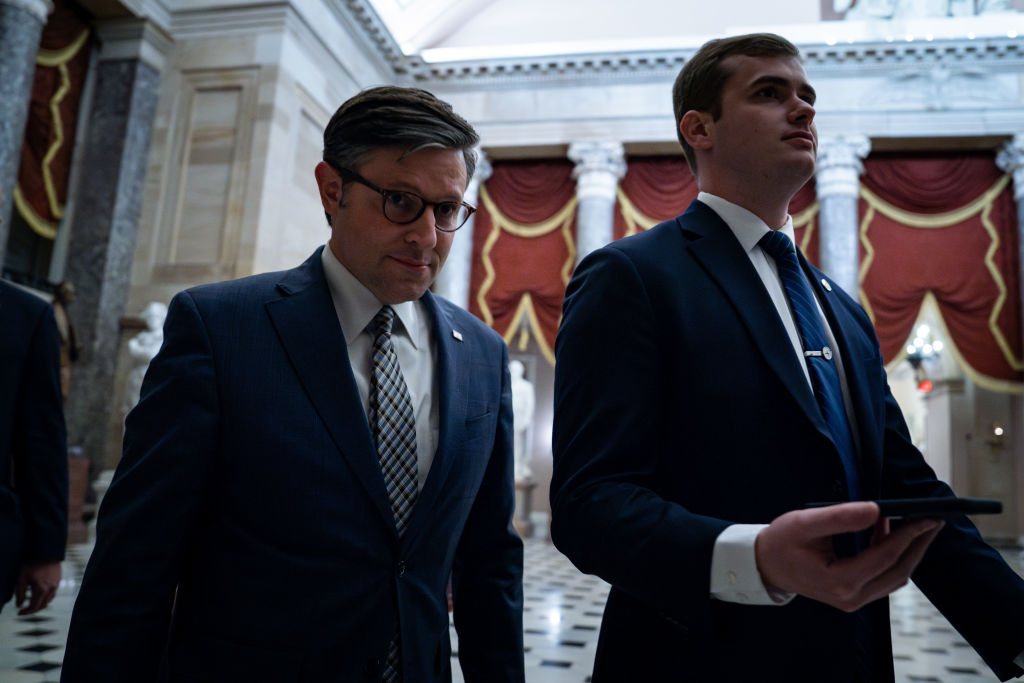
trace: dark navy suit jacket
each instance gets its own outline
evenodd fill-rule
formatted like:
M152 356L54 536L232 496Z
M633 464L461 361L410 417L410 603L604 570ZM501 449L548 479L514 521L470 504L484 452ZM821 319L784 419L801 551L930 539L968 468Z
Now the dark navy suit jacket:
M855 617L801 596L784 607L748 606L717 601L709 597L711 556L717 535L730 523L766 523L809 502L842 500L847 489L842 467L772 300L729 227L705 204L695 201L684 215L594 252L581 263L568 287L557 344L552 501L554 543L583 571L599 575L613 585L604 615L593 680L844 681L854 676ZM821 285L824 274L802 262L840 347L856 419L861 484L866 498L924 497L950 494L911 443L902 415L889 391L874 331L864 311L833 282L828 290ZM980 537L966 517L948 521L912 578L1001 677L1021 672L1011 661L1024 649L1024 583ZM893 679L887 599L865 607L874 637L872 682Z
M446 585L451 575L460 662L468 681L522 681L522 545L513 528L512 417L507 351L499 336L463 310L428 293L423 296L436 340L440 423L437 453L405 534L399 539L365 414L357 390L318 251L298 269L194 288L176 296L169 307L163 347L148 369L139 405L127 418L123 457L101 507L96 545L73 614L62 681L155 681L159 660L172 681L379 681L383 660L400 614L405 681L450 681L451 661Z
M0 282L0 607L11 598L20 564L58 561L63 560L67 533L68 483L66 440L59 372L60 341L52 309L44 300L4 282Z

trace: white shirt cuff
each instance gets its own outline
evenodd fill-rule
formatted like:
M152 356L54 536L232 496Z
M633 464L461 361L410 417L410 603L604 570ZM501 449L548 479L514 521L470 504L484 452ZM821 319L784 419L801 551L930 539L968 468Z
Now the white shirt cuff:
M1022 668L1024 668L1024 652L1023 650L1019 656L1014 660L1014 663L1018 666Z
M733 524L722 531L716 539L712 554L710 592L713 597L721 601L753 605L784 605L791 601L795 594L766 588L762 581L756 564L755 543L757 536L767 525L759 524Z

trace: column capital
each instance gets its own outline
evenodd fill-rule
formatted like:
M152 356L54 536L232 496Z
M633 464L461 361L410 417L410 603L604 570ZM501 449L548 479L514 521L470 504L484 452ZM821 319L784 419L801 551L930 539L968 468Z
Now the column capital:
M490 178L493 172L493 168L486 154L482 148L476 147L476 152L477 160L473 176L469 180L464 199L471 204L475 204L477 200L479 192L479 187Z
M45 24L49 15L54 10L54 5L52 0L0 0L0 4L3 4L24 10L39 19L40 23Z
M626 169L624 158L624 148L621 143L608 141L571 142L568 151L568 158L576 163L572 176L577 179L577 196L580 200L594 196L615 200L618 180L624 176Z
M1014 184L1014 194L1019 204L1024 198L1024 133L1018 133L1001 147L996 157L996 163L999 168L1012 176Z
M870 140L864 135L839 135L819 138L817 154L817 168L816 173L817 193L820 198L836 195L857 197L859 189L858 177L863 170L861 161L870 151Z
M98 58L103 61L115 59L137 59L151 66L159 73L163 72L166 59L174 40L156 24L149 20L136 18L117 18L98 21L94 24L102 46Z

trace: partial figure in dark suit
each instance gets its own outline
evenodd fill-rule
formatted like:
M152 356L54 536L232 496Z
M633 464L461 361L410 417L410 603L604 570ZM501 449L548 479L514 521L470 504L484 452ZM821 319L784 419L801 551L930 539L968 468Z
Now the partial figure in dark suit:
M45 301L8 283L0 281L0 608L15 594L20 616L38 612L51 602L59 586L67 536L68 485L66 438L60 379L60 341L52 309Z
M902 415L889 391L873 327L859 305L793 248L788 202L813 174L816 160L815 98L794 45L777 36L760 34L712 41L700 49L677 76L673 96L679 139L702 192L683 215L599 250L580 263L568 288L556 348L552 538L577 567L611 582L596 657L593 681L781 681L792 682L893 681L887 595L911 578L1003 680L1021 674L1024 661L1024 583L981 538L969 519L919 520L888 528L872 499L951 495L911 443ZM805 510L814 501L861 501Z
M291 681L450 681L452 664L446 587L451 576L460 663L467 682L522 681L522 543L513 529L512 412L507 351L500 337L462 309L428 292L459 229L473 209L461 201L475 163L476 132L448 106L423 90L383 86L360 93L339 108L325 130L323 159L314 172L331 231L330 240L298 268L189 289L173 298L166 318L163 346L147 370L139 403L126 419L123 456L100 509L96 542L73 614L62 681L234 681L280 683Z

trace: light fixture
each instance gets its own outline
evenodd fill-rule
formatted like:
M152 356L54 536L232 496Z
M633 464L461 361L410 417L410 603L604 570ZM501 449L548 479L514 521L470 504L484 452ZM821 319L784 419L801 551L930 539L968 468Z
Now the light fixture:
M936 339L929 325L922 323L915 329L913 341L906 346L907 360L913 367L919 390L924 393L930 392L933 388L932 382L928 380L924 365L924 361L934 358L943 350L944 344L940 339Z

